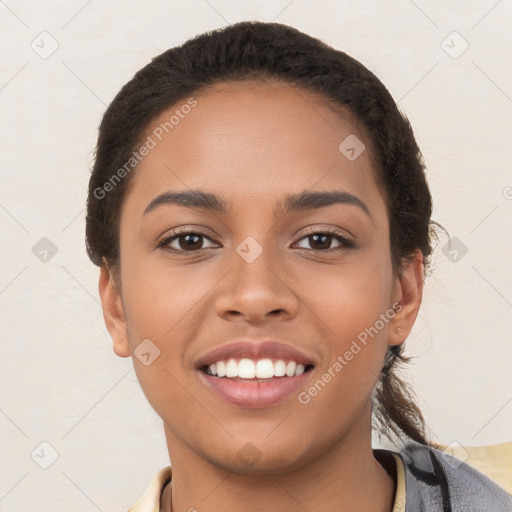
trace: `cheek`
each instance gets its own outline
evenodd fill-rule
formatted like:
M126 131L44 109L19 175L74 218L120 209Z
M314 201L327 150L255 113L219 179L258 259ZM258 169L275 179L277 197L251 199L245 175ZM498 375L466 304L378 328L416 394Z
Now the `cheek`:
M130 333L132 342L137 344L140 339L149 338L168 345L185 332L189 332L190 327L197 318L197 311L202 308L209 292L216 281L210 272L202 271L195 265L172 266L153 261L154 259L141 257L128 259L124 268L123 282L124 298L127 321L130 325Z
M158 414L163 418L171 418L177 410L186 416L195 417L193 413L194 408L188 392L184 366L184 355L189 339L195 338L194 310L207 291L190 285L190 278L187 285L186 280L180 272L169 273L169 279L164 279L161 272L152 271L142 265L130 278L125 289L125 308L127 325L129 332L129 342L132 349L134 367L141 387L147 400Z
M199 331L204 317L205 307L212 307L206 302L212 298L209 294L218 279L219 274L196 270L200 267L155 265L150 259L138 258L133 253L134 258L127 258L122 269L123 297L129 342L132 350L135 371L146 397L155 409L161 412L163 402L187 411L190 406L190 397L184 389L190 362L185 358L190 340L200 337ZM149 352L150 356L140 356Z
M390 260L381 255L376 255L368 251L361 251L350 258L347 262L335 267L323 266L319 265L315 272L303 272L301 276L301 298L316 314L328 329L327 335L337 340L332 346L337 349L341 350L367 328L373 327L379 319L381 314L385 314L389 307L389 300L392 289L392 273ZM383 326L378 322L379 331L386 331L387 324Z
M326 347L326 357L317 377L322 381L309 394L315 395L322 391L325 400L347 405L351 403L355 406L367 395L371 393L380 373L387 348L389 322L395 315L389 304L392 283L391 263L382 261L382 257L363 256L357 263L340 267L334 276L331 268L316 274L310 281L316 283L317 292L309 294L309 307L315 311L318 321L319 342ZM322 283L322 289L317 288Z

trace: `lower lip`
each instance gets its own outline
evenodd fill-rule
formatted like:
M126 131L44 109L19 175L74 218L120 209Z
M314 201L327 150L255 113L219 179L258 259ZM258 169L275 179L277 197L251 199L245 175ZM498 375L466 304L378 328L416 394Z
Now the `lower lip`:
M281 401L302 387L313 371L313 369L298 376L288 377L276 377L259 381L243 380L234 380L227 378L222 378L211 376L199 370L200 378L206 385L225 401L238 406L248 408L262 408L271 406Z

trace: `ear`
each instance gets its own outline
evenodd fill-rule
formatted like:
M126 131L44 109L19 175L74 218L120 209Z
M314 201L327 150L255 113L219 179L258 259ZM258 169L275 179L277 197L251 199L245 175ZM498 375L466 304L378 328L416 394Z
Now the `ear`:
M127 357L131 355L130 346L128 340L126 321L124 313L124 309L119 291L112 281L109 272L105 263L100 266L99 291L101 299L105 324L113 341L113 348L115 353L121 357Z
M412 257L404 260L403 265L403 270L400 276L396 276L393 288L393 304L397 304L394 317L389 324L388 345L400 345L406 340L412 329L422 302L424 278L423 253L418 249Z

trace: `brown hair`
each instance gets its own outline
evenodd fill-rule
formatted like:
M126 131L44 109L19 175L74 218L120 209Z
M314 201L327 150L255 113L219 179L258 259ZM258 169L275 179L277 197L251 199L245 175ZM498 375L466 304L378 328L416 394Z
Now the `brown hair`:
M390 247L394 271L400 273L404 259L411 257L417 249L421 250L426 267L432 250L431 239L433 231L431 195L426 181L424 162L408 120L399 110L391 95L379 79L357 60L291 27L279 23L241 22L196 37L157 56L124 85L107 109L100 125L94 165L89 184L86 224L86 246L89 257L97 265L106 264L119 284L119 221L122 204L137 164L132 157L151 121L164 111L190 95L221 81L259 78L283 81L308 91L314 92L353 115L369 137L376 176L382 186L390 221ZM426 444L424 419L413 398L411 389L396 374L397 365L409 360L403 356L404 345L389 347L381 374L374 393L374 417L381 433L385 435L405 433L415 440Z

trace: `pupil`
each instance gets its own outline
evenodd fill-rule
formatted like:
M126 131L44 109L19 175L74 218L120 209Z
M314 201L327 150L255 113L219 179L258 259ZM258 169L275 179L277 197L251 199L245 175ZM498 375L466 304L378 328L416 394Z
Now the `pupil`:
M315 243L318 238L322 238L324 239L324 243L321 243L322 248L326 248L328 249L330 244L325 242L325 239L330 239L330 235L316 234L311 237L315 239Z
M198 235L188 234L181 237L180 236L180 241L182 241L185 239L188 241L183 245L187 245L186 246L185 248L192 249L196 249L201 247L195 247L195 245L199 245L200 246L201 244L197 242L200 238ZM196 240L196 242L191 244L187 242L189 242L191 238L197 239Z

